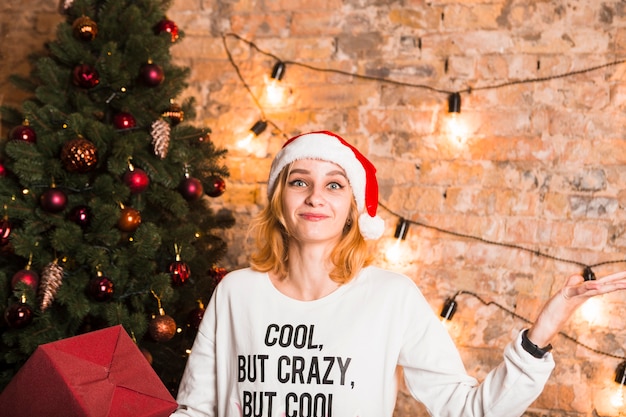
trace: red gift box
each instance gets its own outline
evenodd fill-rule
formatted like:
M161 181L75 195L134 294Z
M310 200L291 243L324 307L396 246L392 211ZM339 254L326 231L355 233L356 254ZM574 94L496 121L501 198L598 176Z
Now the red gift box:
M122 327L119 325L39 346L10 382L0 395L0 412L3 416L20 417L44 416L49 417L123 417L168 417L176 408L177 404L141 352Z

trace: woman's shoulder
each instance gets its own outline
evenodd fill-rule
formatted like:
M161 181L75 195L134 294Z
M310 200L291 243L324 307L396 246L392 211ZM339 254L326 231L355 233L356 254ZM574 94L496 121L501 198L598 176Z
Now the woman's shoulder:
M417 286L413 280L404 274L382 268L375 266L368 266L363 271L359 279L378 285L383 285L387 287L395 287L401 289L417 289Z
M249 267L246 268L236 269L227 273L220 281L219 285L238 285L246 282L253 281L258 281L267 274L263 272L256 271Z

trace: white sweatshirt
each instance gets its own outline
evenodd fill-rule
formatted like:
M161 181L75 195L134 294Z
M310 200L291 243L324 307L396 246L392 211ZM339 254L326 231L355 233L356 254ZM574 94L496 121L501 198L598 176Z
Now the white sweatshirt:
M206 310L181 382L177 399L180 408L171 416L253 417L392 417L397 391L395 373L397 365L402 365L407 386L414 397L425 405L433 416L498 417L519 417L541 392L554 366L551 354L542 359L534 358L521 348L521 334L505 348L503 362L488 374L481 384L467 374L455 345L415 284L406 276L374 267L367 267L352 280L329 295L314 301L299 301L285 296L274 287L267 274L244 269L229 273L217 287Z

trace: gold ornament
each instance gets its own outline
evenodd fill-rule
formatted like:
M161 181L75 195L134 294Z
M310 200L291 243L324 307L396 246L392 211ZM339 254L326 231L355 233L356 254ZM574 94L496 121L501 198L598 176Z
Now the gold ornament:
M122 207L121 213L117 225L119 229L125 232L133 232L140 226L141 222L141 214L138 210L131 207Z
M61 151L61 159L66 170L70 172L86 173L92 170L96 167L98 161L97 150L94 144L81 136L80 136L65 143Z
M176 333L177 327L175 320L171 316L167 315L162 307L160 296L158 296L152 289L151 291L152 295L157 299L159 315L153 315L148 328L149 333L154 340L158 342L166 342L173 338Z
M162 113L162 117L170 119L172 125L177 125L184 120L184 113L182 109L178 104L172 103L168 109Z
M96 36L98 32L98 27L96 23L92 19L88 17L83 15L75 20L72 26L74 34L77 38L86 41L92 41Z
M42 272L41 280L39 289L40 301L40 307L41 311L45 311L50 306L53 301L60 286L61 286L64 272L63 268L58 263L57 259L45 266Z
M164 342L168 341L172 339L176 333L176 323L172 317L166 314L163 309L160 309L159 314L152 319L149 324L149 332L151 336L155 341L160 342Z

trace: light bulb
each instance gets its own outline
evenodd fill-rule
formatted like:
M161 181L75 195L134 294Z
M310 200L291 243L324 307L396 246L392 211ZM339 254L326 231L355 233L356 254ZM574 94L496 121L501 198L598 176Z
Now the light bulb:
M267 122L263 120L258 120L250 129L244 137L237 141L237 147L244 149L248 149L254 138L258 136L266 130L267 126Z
M400 245L401 245L401 241L400 239L396 239L393 244L388 247L386 251L385 256L388 261L392 263L398 263L401 259L401 253L402 251Z
M287 89L283 83L275 79L270 78L266 80L266 86L265 91L268 104L271 105L276 106L284 102L287 94Z
M279 61L274 66L270 78L266 78L266 94L267 100L270 105L277 105L282 103L286 95L287 89L281 81L285 73L286 67L284 63Z
M398 263L402 258L403 252L401 244L402 241L405 240L408 232L409 223L406 219L402 218L398 221L398 223L394 233L395 242L387 248L386 255L387 260L393 263Z
M622 408L625 404L624 402L623 385L620 385L620 386L617 390L611 397L610 402L612 406L618 409Z
M624 386L626 383L626 360L617 366L615 377L615 382L619 384L617 391L613 395L610 400L612 406L616 408L621 409L624 405Z
M603 309L603 304L601 298L590 298L580 307L580 311L581 317L585 320L591 325L596 323L600 317Z
M464 144L468 135L467 130L468 130L465 121L460 113L449 113L446 117L446 133L452 142L458 145Z

